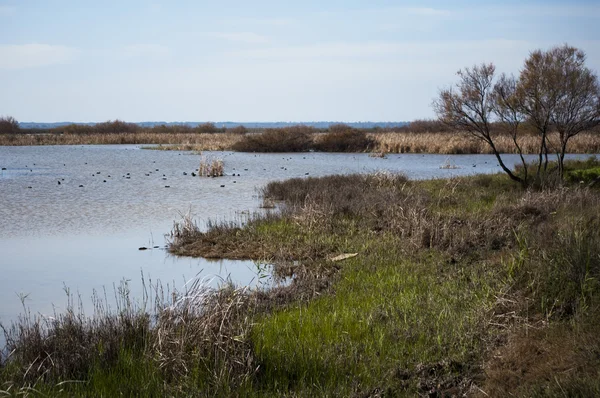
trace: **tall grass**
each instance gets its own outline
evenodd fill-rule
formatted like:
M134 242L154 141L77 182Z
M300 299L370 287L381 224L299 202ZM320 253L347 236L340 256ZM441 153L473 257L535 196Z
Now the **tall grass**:
M377 152L400 153L428 153L451 154L487 154L492 152L485 143L475 140L467 134L462 135L454 133L450 134L433 132L389 132L385 133L371 133L370 136L375 142L373 150ZM600 134L589 132L591 133L582 133L572 138L569 142L568 153L600 153ZM525 154L535 154L539 152L539 141L535 135L525 134L518 141ZM495 139L495 144L500 153L517 153L511 136L499 134ZM550 154L559 147L558 134L549 134L549 148Z
M145 132L137 133L101 134L28 134L4 135L0 136L0 145L97 145L120 144L138 144L143 145L148 144L171 145L177 145L176 149L204 151L205 150L227 150L236 142L240 139L240 134L212 134L178 133L169 134Z
M131 297L127 283L123 282L115 292L116 309L108 308L106 299L94 297L94 313L88 318L70 295L66 312L49 317L26 314L10 326L2 328L7 342L6 355L0 363L0 391L9 394L26 394L34 392L51 395L101 395L105 396L128 395L194 395L208 391L214 391L226 396L233 388L245 386L253 372L251 352L246 342L246 336L250 327L245 309L248 296L244 289L238 289L228 284L217 290L208 288L206 280L192 280L180 291L164 289L161 283L145 285L141 303Z
M198 175L202 177L218 177L223 176L224 172L224 164L222 159L216 159L208 157L202 157L199 166L198 171Z

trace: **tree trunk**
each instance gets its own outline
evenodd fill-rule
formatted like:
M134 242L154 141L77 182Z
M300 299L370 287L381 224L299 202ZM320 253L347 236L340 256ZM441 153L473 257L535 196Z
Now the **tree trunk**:
M512 180L517 182L521 184L521 185L525 187L527 185L527 181L514 174L504 163L502 159L493 142L494 141L488 140L490 141L487 141L491 148L498 161L500 166L503 170Z

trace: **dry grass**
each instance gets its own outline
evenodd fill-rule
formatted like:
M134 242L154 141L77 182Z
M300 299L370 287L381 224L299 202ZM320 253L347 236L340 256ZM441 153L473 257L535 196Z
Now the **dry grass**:
M198 175L202 177L218 177L223 176L224 172L224 162L220 159L216 159L209 157L205 157L203 156L200 161L200 164L198 170Z
M0 135L0 145L95 145L118 144L157 144L170 146L159 149L195 150L199 151L224 150L230 149L244 135L224 133L215 134L183 133L174 133L170 134L146 132L134 133L96 134L30 134Z
M221 391L222 396L232 389L248 383L256 368L253 363L252 352L246 338L250 330L248 296L245 288L238 289L227 283L217 290L206 287L211 281L197 279L189 282L182 291L166 291L160 283L145 285L142 303L130 297L128 284L124 281L115 292L117 307L113 310L107 308L106 299L94 298L94 315L88 318L70 295L66 313L45 318L27 313L9 327L3 327L6 340L8 357L0 359L0 393L20 395L35 392L39 394L80 396L150 395L187 396L209 391Z
M370 135L375 141L374 152L401 153L428 153L451 154L475 154L479 153L486 154L492 153L488 145L482 141L474 138L467 134L441 133L426 132L422 133L400 132L393 132L389 133L371 133ZM567 153L600 153L600 135L593 133L582 133L570 140ZM539 154L539 139L534 135L524 135L519 142L525 154ZM500 135L496 139L497 149L502 153L516 153L515 147L510 136ZM548 137L550 142L549 149L551 153L558 147L558 138L556 134L552 134Z
M488 154L492 151L484 142L477 140L465 133L434 132L424 131L414 132L410 131L376 132L372 130L340 129L324 134L305 126L296 126L283 129L267 129L257 133L248 134L242 129L231 129L224 133L200 133L193 129L180 126L176 129L158 126L152 129L115 133L43 133L29 134L22 132L18 134L0 134L0 145L75 145L98 144L159 144L157 149L190 150L233 150L251 152L288 152L307 151L311 148L322 151L369 151L380 154L391 153ZM577 134L569 143L568 153L600 153L600 135L595 132ZM537 154L539 150L539 143L535 134L525 133L519 141L524 153ZM499 134L496 138L497 147L501 153L516 153L511 137ZM558 144L558 137L552 133L549 137L549 149L551 154Z

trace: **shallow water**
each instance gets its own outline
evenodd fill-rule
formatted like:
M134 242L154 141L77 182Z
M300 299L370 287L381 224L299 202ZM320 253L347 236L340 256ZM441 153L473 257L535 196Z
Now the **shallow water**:
M54 308L60 311L66 302L63 286L79 292L84 300L105 287L109 290L123 279L130 280L133 296L141 290L141 272L154 281L158 279L177 288L195 276L216 275L214 287L228 276L235 284L255 286L259 281L254 263L247 261L209 261L202 259L176 258L165 253L165 235L181 215L190 212L202 223L209 219L243 220L246 214L259 210L260 200L257 190L269 181L300 177L383 171L401 172L414 179L454 176L501 171L492 155L427 155L411 154L389 155L384 159L370 157L366 154L253 154L207 151L203 155L224 160L226 176L218 178L195 178L190 175L198 166L202 156L185 152L144 150L137 146L107 146L0 147L0 180L0 322L10 322L22 311L20 297L25 297L25 303L34 313L51 314ZM509 166L518 161L517 155L506 155L505 160ZM457 167L452 169L439 168L446 163ZM154 249L140 251L141 246Z

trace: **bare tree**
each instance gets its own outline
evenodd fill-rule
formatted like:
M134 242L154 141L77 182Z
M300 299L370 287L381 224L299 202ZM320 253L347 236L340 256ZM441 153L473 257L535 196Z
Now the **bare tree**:
M458 131L464 131L485 142L489 145L503 170L511 179L525 185L526 181L511 171L504 163L495 145L490 126L494 117L495 104L494 97L494 80L495 66L491 64L482 64L461 70L457 73L459 80L455 87L441 90L438 97L433 104L436 113L441 121Z
M585 66L585 55L583 51L565 44L547 51L537 50L530 54L520 75L520 79L517 90L521 109L527 116L529 121L536 129L541 136L538 169L538 178L542 163L542 155L545 155L544 170L546 170L548 162L548 143L547 136L551 129L556 129L559 134L559 145L556 149L558 160L559 172L561 179L564 171L564 158L569 140L581 132L592 128L600 123L600 89L597 77L592 71Z
M5 116L7 117L0 117L0 134L14 134L19 132L20 128L17 120L14 118L10 116Z
M519 155L523 169L523 179L525 183L528 179L528 169L526 161L523 155L523 151L518 141L520 128L526 117L519 105L519 100L517 94L518 81L511 75L510 77L502 74L495 85L493 91L493 109L499 120L501 126L508 132L511 137Z
M550 131L551 123L551 116L556 106L558 100L559 94L558 88L550 72L552 61L548 54L540 50L536 50L530 54L520 75L517 91L520 109L527 117L529 122L538 131L540 138L540 144L538 160L537 175L539 180L541 169L543 164L546 171L548 162L548 135Z
M551 60L549 71L553 83L557 86L558 96L553 110L550 115L552 125L559 133L560 146L557 152L558 157L559 173L562 179L564 168L564 159L569 139L583 131L588 130L600 124L600 87L597 76L585 66L585 55L583 51L566 45L561 47L555 47L546 54Z

